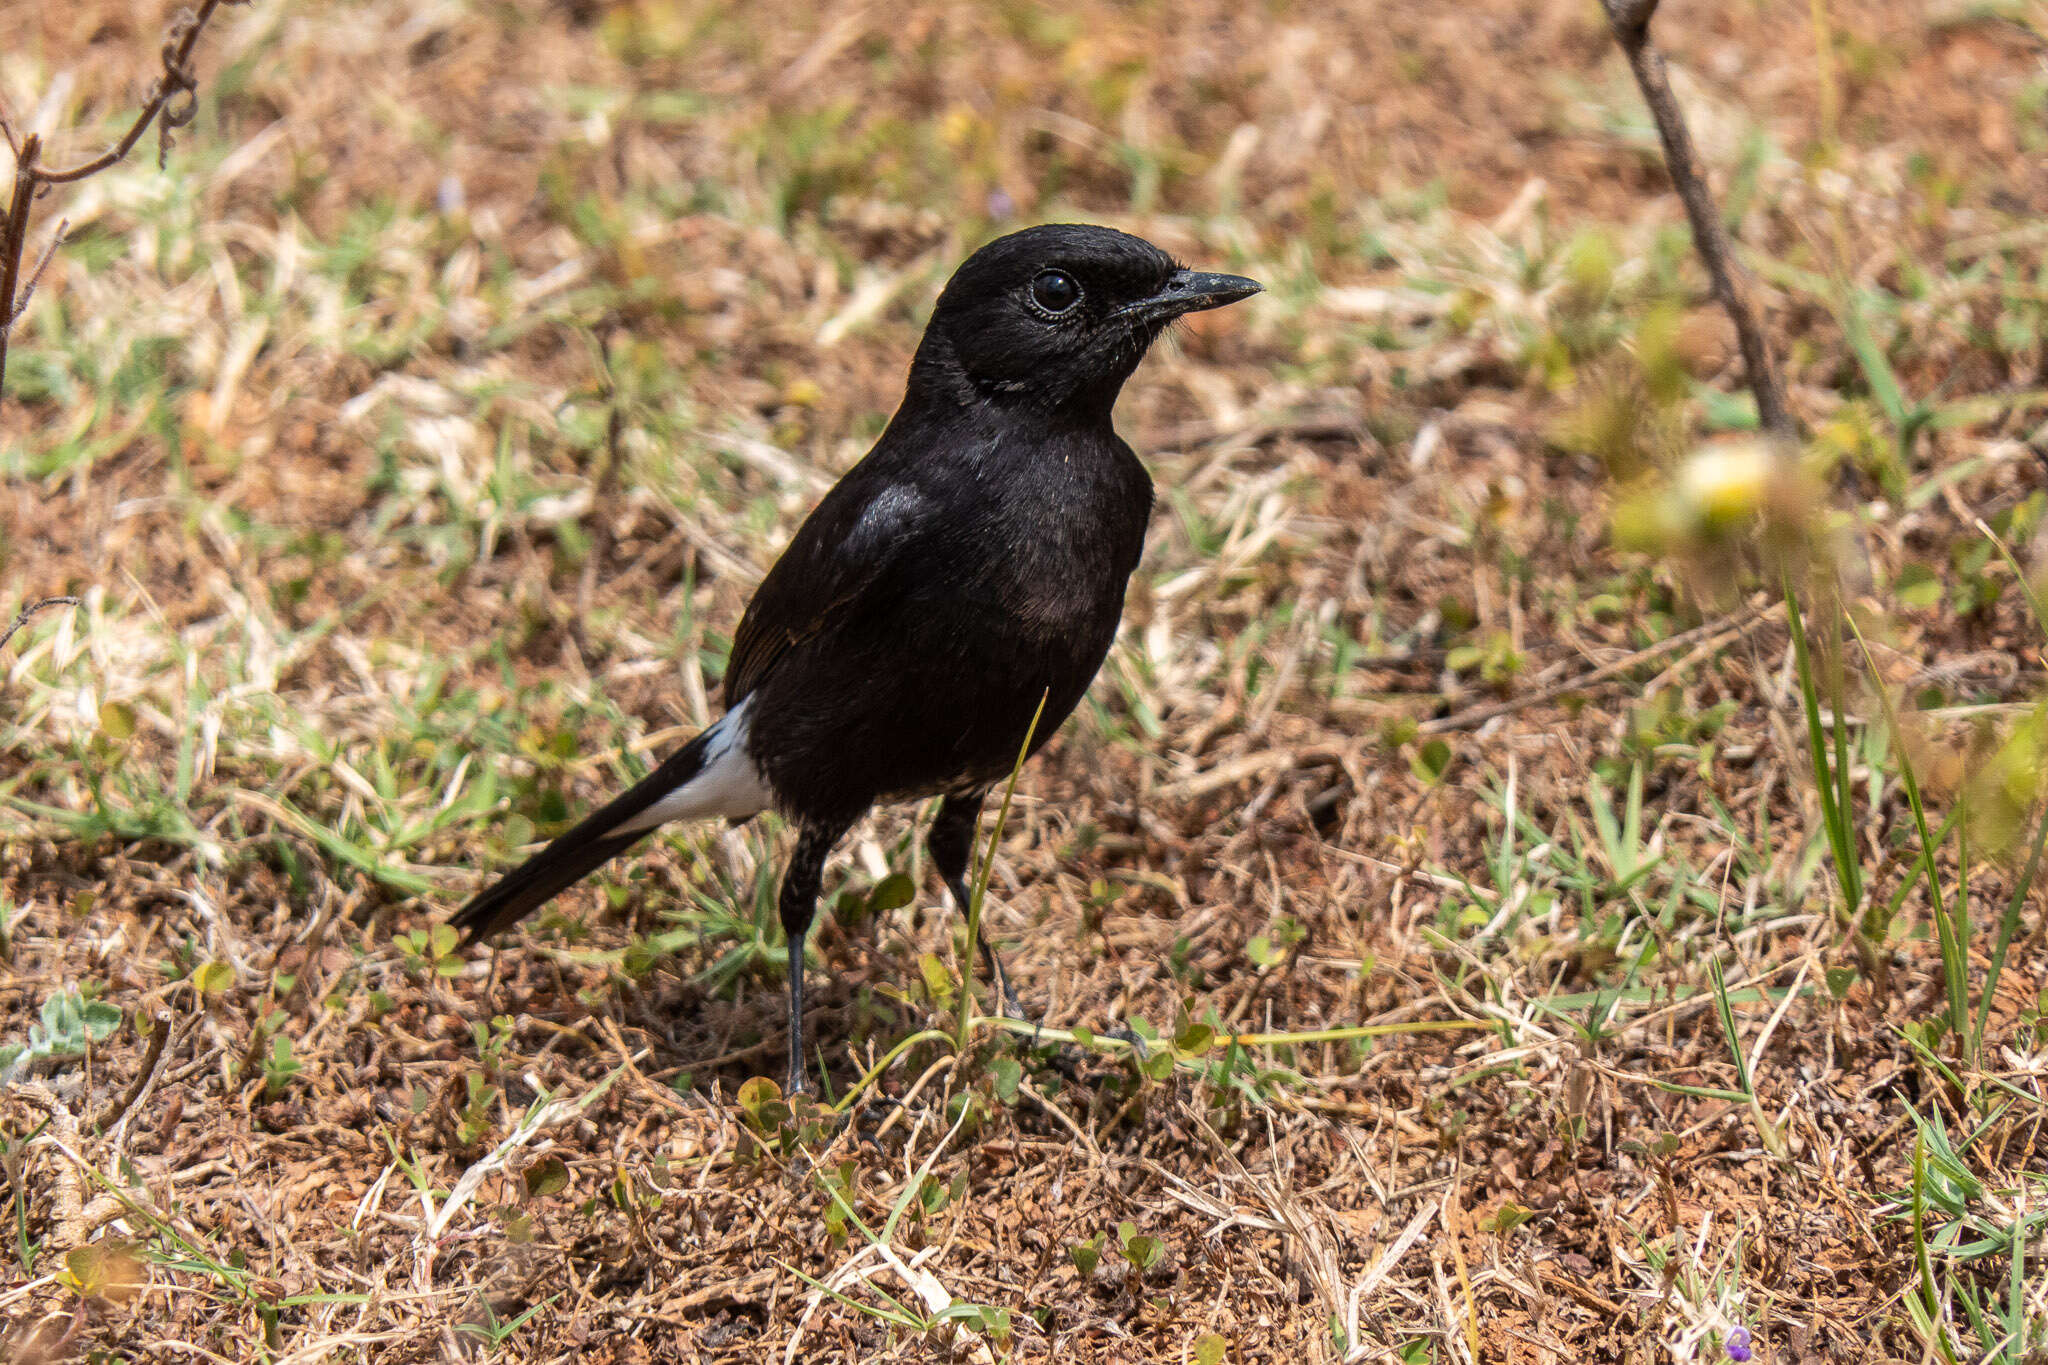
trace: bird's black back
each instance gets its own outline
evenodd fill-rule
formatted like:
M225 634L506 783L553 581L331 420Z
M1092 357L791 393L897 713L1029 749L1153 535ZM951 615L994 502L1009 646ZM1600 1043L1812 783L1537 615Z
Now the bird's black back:
M1057 430L1002 414L924 413L898 418L877 448L830 493L762 585L738 634L725 697L729 707L755 696L752 750L793 815L825 823L855 816L876 800L986 788L1009 770L1043 696L1033 749L1049 738L1082 697L1113 641L1129 576L1138 561L1151 504L1151 482L1132 451L1106 427Z
M1176 271L1175 262L1148 242L1106 229L1055 225L1001 238L963 264L941 296L912 367L904 401L876 447L825 496L759 588L737 632L725 685L728 708L754 697L751 748L790 815L822 825L849 821L877 800L983 789L1009 771L1043 697L1033 748L1046 741L1078 703L1111 645L1152 505L1151 479L1110 422L1114 397L1164 323L1129 313L1126 302L1152 297ZM1082 292L1069 317L1048 315L1024 290L1040 271L1069 271Z

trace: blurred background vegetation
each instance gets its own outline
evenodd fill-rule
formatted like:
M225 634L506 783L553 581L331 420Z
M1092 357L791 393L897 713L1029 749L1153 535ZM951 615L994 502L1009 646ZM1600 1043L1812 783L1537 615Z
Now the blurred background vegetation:
M2032 1360L2042 1333L2043 914L2032 893L2044 721L2035 592L2048 390L2048 12L2024 0L1666 3L1655 27L1807 438L1789 466L1761 454L1730 328L1709 295L1645 111L1595 1L794 4L505 0L263 0L222 9L198 49L198 111L158 169L153 146L40 206L30 255L69 224L12 350L0 414L0 612L60 592L83 606L37 618L0 661L0 1040L19 1046L0 1129L14 1269L8 1347L141 1359L173 1339L234 1359L412 1359L456 1347L524 1359L811 1358L1198 1360ZM1078 1075L984 1027L964 1056L923 1028L971 1011L955 929L923 874L911 811L878 816L830 872L837 924L818 944L828 1066L840 1091L901 1101L793 1127L747 1081L780 1047L774 829L673 832L562 902L494 963L458 959L432 922L495 869L708 720L739 609L804 512L882 429L931 299L962 255L1004 229L1062 218L1112 222L1269 292L1179 329L1126 390L1119 423L1157 476L1161 501L1119 645L1087 704L1021 783L988 911L1026 996L1066 1037L1136 1018L1160 1040L1143 1064L1112 1049ZM156 70L166 5L0 1L0 114L71 162L119 133Z

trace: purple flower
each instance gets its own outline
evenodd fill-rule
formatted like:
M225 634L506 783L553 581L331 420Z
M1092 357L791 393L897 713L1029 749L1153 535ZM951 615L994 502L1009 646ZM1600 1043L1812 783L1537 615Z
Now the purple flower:
M1745 1327L1736 1327L1729 1335L1725 1343L1725 1348L1728 1358L1735 1362L1749 1362L1752 1357L1751 1343L1752 1337L1750 1331Z
M1003 189L999 187L990 191L986 198L986 208L990 219L1001 220L1009 217L1016 209L1015 200Z

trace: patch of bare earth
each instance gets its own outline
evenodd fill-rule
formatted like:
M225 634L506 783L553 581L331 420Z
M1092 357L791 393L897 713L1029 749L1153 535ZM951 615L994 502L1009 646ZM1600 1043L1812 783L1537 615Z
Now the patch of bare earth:
M256 4L226 10L203 46L201 110L159 174L147 154L41 211L74 225L19 336L0 419L0 606L67 591L86 604L18 635L0 666L0 1041L25 1041L48 1000L76 991L121 1013L103 1041L32 1065L0 1097L0 1318L13 1360L1040 1360L1237 1362L1721 1360L1738 1325L1765 1361L1925 1360L1910 1231L1886 1201L1913 1183L1914 1112L1971 1132L1987 1184L2041 1172L2043 910L2031 902L1988 1011L1982 1067L2012 1102L1985 1116L1905 1034L1945 1008L1934 936L1917 892L1872 946L1834 913L1781 607L1610 544L1611 473L1573 426L1626 375L1639 314L1675 301L1687 374L1733 395L1740 369L1684 243L1650 128L1594 4L1078 5ZM1120 409L1163 494L1119 649L1082 712L1022 778L988 912L1025 1000L1060 1030L1146 1019L1188 1051L1165 1080L1108 1057L899 1040L956 1016L954 918L921 870L911 811L875 816L833 866L850 908L896 867L921 878L912 905L822 917L811 1027L842 1114L781 1126L743 1086L781 1056L779 955L746 938L776 836L702 830L651 845L494 954L447 966L403 946L534 838L712 715L726 643L752 586L815 498L873 439L943 274L985 234L1046 215L1109 220L1273 286L1258 305L1205 317L1147 362ZM2041 302L2040 44L2023 25L1905 2L1663 7L1656 29L1749 250L1801 420L1853 449L1872 406L1832 286L1883 293L1890 362L1909 394L1984 401L1911 442L1909 503L1849 458L1831 492L1859 520L1888 679L1947 716L1951 783L2040 686L2039 632L2016 589L1979 608L1900 606L1887 594L1907 563L1933 563L2041 487L2042 342L2000 327ZM0 112L72 152L95 147L154 69L158 6L0 3ZM1880 901L1902 885L1909 814L1880 744L1858 754L1868 878ZM1597 804L1624 807L1632 768L1642 779L1639 875L1598 832ZM2013 859L1972 869L1979 930L2003 913ZM1709 957L1726 977L1752 1104L1707 984Z

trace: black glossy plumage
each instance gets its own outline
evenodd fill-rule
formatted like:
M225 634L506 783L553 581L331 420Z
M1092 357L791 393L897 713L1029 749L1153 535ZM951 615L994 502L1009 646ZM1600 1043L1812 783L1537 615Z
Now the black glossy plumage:
M935 864L964 909L968 855L983 794L1008 774L1042 696L1046 705L1032 747L1043 745L1079 702L1111 645L1150 514L1151 480L1110 422L1116 394L1171 319L1256 293L1253 281L1184 271L1151 243L1102 227L1058 224L1014 233L976 251L943 290L912 365L904 401L875 447L822 499L758 589L737 630L725 682L726 717L633 787L470 902L453 920L473 941L509 925L643 836L657 816L747 815L756 800L779 811L800 829L778 905L790 946L790 1085L802 1085L802 953L829 848L874 803L945 795L928 842Z

